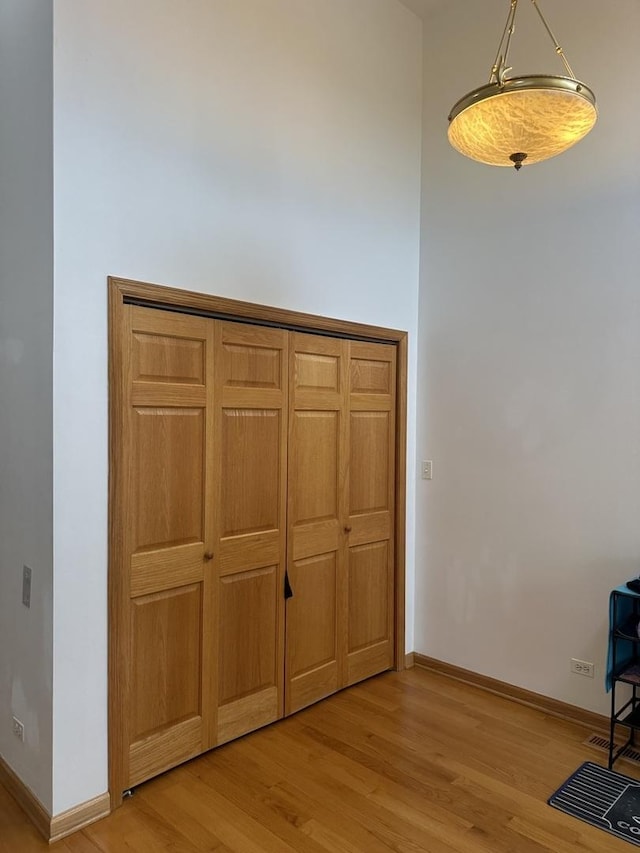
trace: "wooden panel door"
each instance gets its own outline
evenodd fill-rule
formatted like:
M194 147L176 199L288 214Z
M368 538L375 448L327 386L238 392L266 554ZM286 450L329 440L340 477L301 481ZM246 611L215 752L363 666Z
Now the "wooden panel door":
M216 323L216 449L215 472L217 508L215 558L217 596L217 743L222 743L283 716L284 594L286 511L287 348L289 339L286 331L229 322Z
M290 347L289 487L288 500L288 571L292 594L286 604L286 713L291 713L334 692L342 685L344 677L344 644L339 635L345 620L345 571L346 461L347 345L345 341L325 337L292 333Z
M348 499L347 614L347 668L346 683L351 684L392 667L394 659L394 550L395 434L396 348L390 345L349 342L349 410Z
M213 377L213 323L204 319L145 308L125 306L123 376L125 411L123 415L122 470L126 479L123 542L123 582L129 613L121 622L123 657L118 675L126 707L124 715L125 784L131 787L199 753L207 745L212 703L209 693L212 673L210 621L213 588L209 559L212 542L211 472L212 410L209 403Z

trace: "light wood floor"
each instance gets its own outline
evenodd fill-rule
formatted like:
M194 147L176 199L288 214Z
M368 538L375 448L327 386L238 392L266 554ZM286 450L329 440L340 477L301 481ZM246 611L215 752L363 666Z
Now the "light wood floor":
M582 744L589 731L418 668L399 674L390 672L343 692L284 721L218 749L144 785L111 816L48 848L8 795L0 788L0 853L29 853L47 850L62 853L137 853L209 851L243 853L388 853L523 853L630 852L632 846L546 806L546 798L585 760L604 764L604 755ZM629 775L640 775L626 762L616 769Z

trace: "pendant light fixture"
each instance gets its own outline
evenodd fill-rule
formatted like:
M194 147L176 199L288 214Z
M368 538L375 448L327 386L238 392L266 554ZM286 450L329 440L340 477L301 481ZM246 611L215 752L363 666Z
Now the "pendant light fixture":
M510 0L510 9L488 84L470 92L455 104L450 113L448 135L451 145L461 153L479 162L497 166L515 166L516 170L562 153L579 141L593 128L597 118L595 96L591 89L576 79L563 51L543 15L536 0L531 0L569 76L559 76L540 74L515 77L507 77L512 68L508 64L510 43L514 31L518 0Z

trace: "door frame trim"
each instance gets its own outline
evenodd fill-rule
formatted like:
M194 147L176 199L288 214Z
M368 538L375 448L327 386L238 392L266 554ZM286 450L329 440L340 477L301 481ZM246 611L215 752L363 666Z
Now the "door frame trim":
M109 545L108 568L108 745L110 802L112 810L121 804L124 774L123 762L124 748L122 702L124 688L118 663L126 652L121 646L121 623L126 595L118 569L124 557L120 532L126 519L122 518L123 492L126 485L126 472L122 470L120 444L124 428L123 419L122 346L123 307L132 304L235 321L359 340L391 344L397 346L396 389L396 433L394 534L395 540L394 591L394 669L398 671L405 669L405 630L406 488L407 372L408 332L315 315L144 282L108 276L109 431Z

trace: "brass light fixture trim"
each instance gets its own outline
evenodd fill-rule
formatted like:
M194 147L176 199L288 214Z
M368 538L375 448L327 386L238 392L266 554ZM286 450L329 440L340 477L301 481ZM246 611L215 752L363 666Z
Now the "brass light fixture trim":
M511 67L507 65L511 38L514 31L518 0L510 0L510 10L488 83L468 93L455 104L450 113L448 135L451 145L461 153L477 161L496 166L514 166L516 170L560 154L585 137L597 120L596 98L592 90L576 78L558 42L546 21L536 0L531 0L563 63L568 76L542 74L508 77Z

